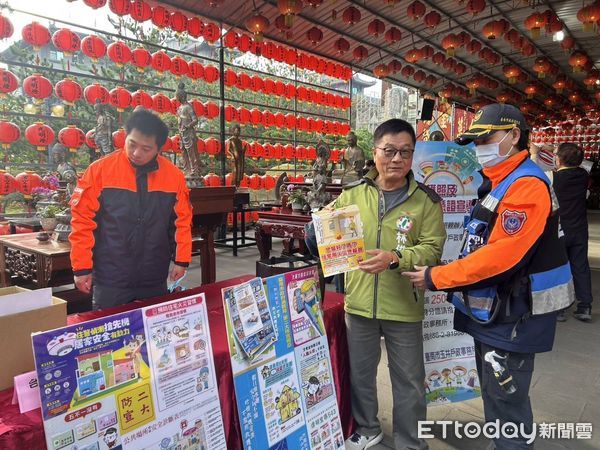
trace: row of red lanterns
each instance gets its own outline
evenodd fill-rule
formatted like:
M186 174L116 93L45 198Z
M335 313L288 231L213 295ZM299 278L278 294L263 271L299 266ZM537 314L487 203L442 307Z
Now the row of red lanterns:
M35 188L42 188L51 189L54 187L45 182L40 175L32 171L26 171L14 176L4 170L0 170L0 196L8 195L14 192L20 192L26 196L31 196Z

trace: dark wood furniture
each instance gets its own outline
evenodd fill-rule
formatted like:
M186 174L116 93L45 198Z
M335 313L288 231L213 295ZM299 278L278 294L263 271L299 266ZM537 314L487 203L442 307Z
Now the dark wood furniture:
M29 218L17 218L9 220L9 226L10 234L16 234L17 230L17 227L24 228L33 232L38 232L42 230L41 224L40 223L40 219L36 217Z
M291 255L297 250L304 254L307 250L304 243L304 226L312 220L311 215L295 212L288 208L277 211L262 211L258 212L259 218L256 225L255 237L261 260L269 259L270 255L270 251L272 247L272 237L278 237L283 238L284 249L282 255ZM294 247L294 240L298 240L298 248Z
M213 283L216 279L216 262L214 233L218 227L226 223L228 213L234 211L234 201L235 187L202 187L190 189L190 199L193 209L193 220L192 231L193 245L192 249L194 253L200 253L201 260L202 284Z

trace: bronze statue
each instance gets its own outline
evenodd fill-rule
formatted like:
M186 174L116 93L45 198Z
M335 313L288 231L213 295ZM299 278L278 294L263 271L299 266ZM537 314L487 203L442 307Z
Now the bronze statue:
M52 161L57 164L56 170L59 180L66 183L66 188L67 200L70 198L76 186L77 178L77 173L76 168L67 161L67 150L62 144L57 143L51 148Z
M342 178L342 183L352 182L362 177L363 169L365 162L365 156L363 150L357 145L358 139L354 132L350 132L347 137L348 141L348 146L344 154L343 162L344 166L344 174Z
M94 132L94 140L99 150L100 150L103 156L113 152L112 125L113 118L101 103L97 100L95 107L97 122Z
M232 176L232 184L239 187L244 176L245 168L245 155L247 150L248 144L240 139L241 130L240 126L237 124L232 126L231 131L233 136L226 141L226 155L233 159Z
M313 183L310 191L308 194L308 203L312 211L321 208L330 202L330 196L326 191L326 187L329 180L328 178L327 169L329 159L331 152L328 145L321 139L316 146L317 154L317 158L313 166Z
M200 176L201 170L201 164L198 153L197 145L198 139L196 133L196 127L198 123L198 119L191 104L187 102L187 94L184 88L184 84L180 83L176 92L176 98L182 104L177 108L178 126L183 153L183 159L184 165L183 170L186 176Z

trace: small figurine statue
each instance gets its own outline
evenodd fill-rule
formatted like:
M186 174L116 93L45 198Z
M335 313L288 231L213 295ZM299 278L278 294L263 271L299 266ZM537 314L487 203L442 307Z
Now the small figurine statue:
M245 170L245 156L248 146L248 144L240 139L241 129L239 124L232 125L231 132L232 136L226 142L225 148L227 156L233 159L232 176L232 184L239 187L243 179Z
M176 98L182 104L177 108L178 126L183 153L183 160L184 164L183 171L187 177L199 177L201 173L201 164L198 153L197 145L198 139L196 133L196 127L198 123L198 119L192 106L187 100L187 94L184 88L184 84L180 83L176 92Z
M365 162L365 156L363 150L357 145L358 139L354 132L350 132L348 135L348 146L344 154L343 162L344 168L344 174L342 178L342 183L352 182L362 177L363 169Z
M309 193L308 194L308 203L312 210L316 210L326 205L330 200L330 196L326 191L328 180L327 168L329 159L331 153L328 145L321 139L317 145L317 158L313 166L313 184Z
M51 148L52 161L57 165L56 170L59 180L66 183L66 190L67 198L69 200L75 188L77 180L77 172L74 166L67 161L67 150L61 143L57 143Z
M97 122L94 132L94 140L99 150L100 150L103 156L113 152L112 125L113 118L101 103L97 100L95 107Z

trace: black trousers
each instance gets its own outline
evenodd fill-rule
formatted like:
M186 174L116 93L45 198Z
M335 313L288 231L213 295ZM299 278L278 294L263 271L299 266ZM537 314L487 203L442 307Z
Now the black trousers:
M93 296L92 301L94 310L108 308L124 304L129 303L135 300L144 299L160 296L167 294L167 280L155 286L150 287L130 288L120 288L107 285L93 284Z
M588 232L571 232L569 233L565 232L565 244L570 264L573 277L576 298L578 302L577 309L591 309L592 298L591 275L588 257Z
M494 374L491 364L484 361L484 354L495 349L475 339L476 360L484 407L485 422L494 422L499 419L499 426L509 422L514 423L518 428L522 423L526 433L530 435L533 425L533 415L530 401L529 392L534 366L534 353L509 353L507 364L517 388L516 393L508 394L500 385ZM508 450L533 449L533 443L527 444L527 439L522 437L508 439L501 436L494 440L487 449Z

